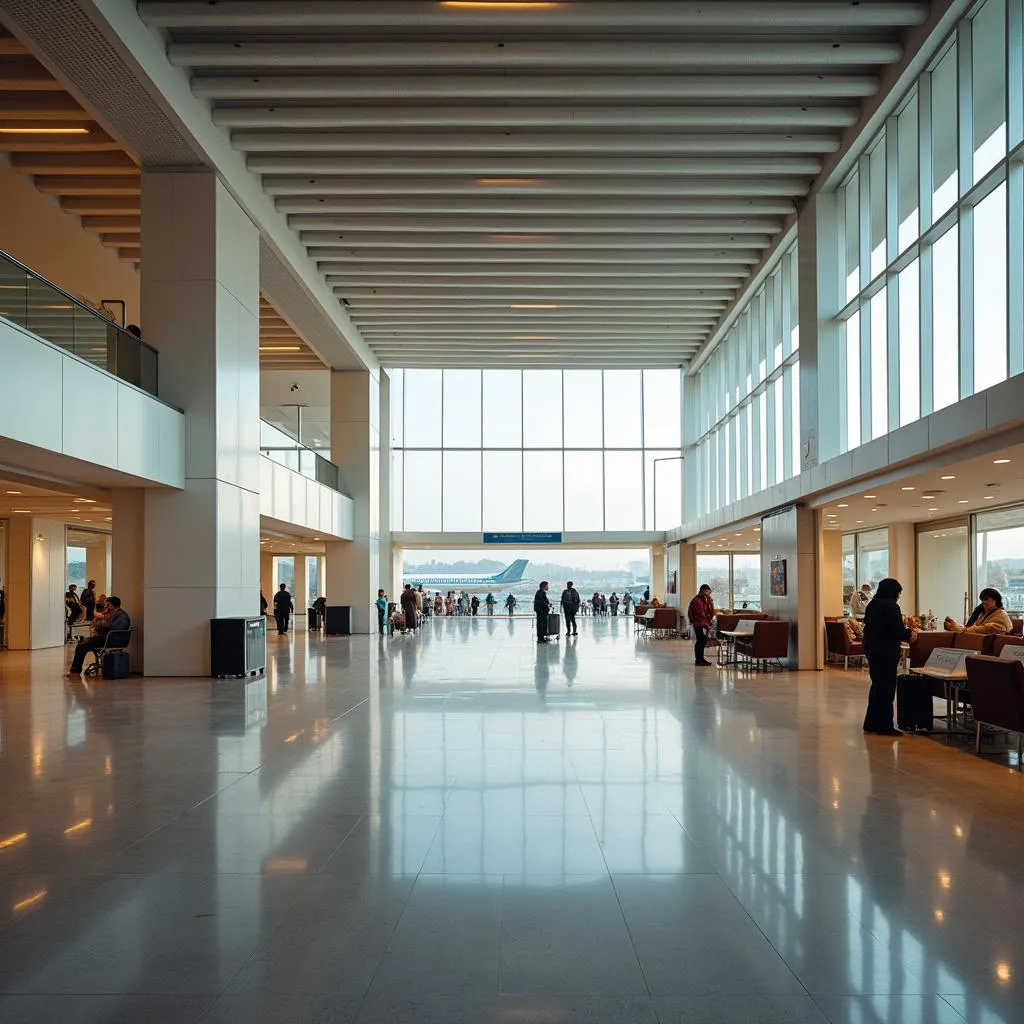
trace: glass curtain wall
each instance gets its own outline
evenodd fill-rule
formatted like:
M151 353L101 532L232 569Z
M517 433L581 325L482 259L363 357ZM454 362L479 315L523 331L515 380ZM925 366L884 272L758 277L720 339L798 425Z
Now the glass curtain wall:
M879 529L843 535L842 542L843 581L844 591L843 597L844 605L848 607L852 593L868 582L875 590L880 581L889 576L888 528Z
M0 519L0 649L6 646L6 639L5 624L7 600L7 529L8 523L6 519Z
M717 607L739 610L745 605L747 610L760 610L761 604L760 575L761 570L760 553L698 553L696 557L696 572L698 588L707 583L712 589L712 597ZM689 599L688 595L682 595L684 607Z
M394 530L433 532L651 531L675 527L682 521L681 376L680 370L394 370L388 370L391 381L393 476L392 526Z
M1005 608L1016 617L1024 617L1024 505L979 514L974 517L973 589L969 601L976 601L978 592L985 587L994 587L1002 594Z
M973 7L862 155L839 191L839 261L846 304L842 311L839 408L840 450L848 451L1024 371L1024 319L1009 312L1008 295L1017 303L1024 286L1024 185L1021 117L1007 118L1024 104L1021 27L1014 0L984 0Z
M794 245L781 254L763 285L750 297L742 311L697 374L696 444L693 454L702 488L692 509L699 516L763 490L800 472L799 339L797 272L797 249Z

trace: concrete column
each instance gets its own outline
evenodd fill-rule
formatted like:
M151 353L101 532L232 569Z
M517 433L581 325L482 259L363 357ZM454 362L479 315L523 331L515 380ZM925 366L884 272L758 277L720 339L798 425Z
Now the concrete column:
M354 540L347 542L333 542L326 545L328 605L351 605L353 633L369 633L371 626L371 610L378 586L380 549L380 386L377 374L366 371L332 371L331 394L331 425L332 459L340 468L343 483L354 502Z
M905 614L913 614L918 611L916 587L917 575L917 551L915 527L913 523L897 523L889 526L889 576L898 580L903 585L903 592L899 602Z
M90 544L86 549L86 574L87 580L95 580L97 593L110 594L110 573L111 539L109 535L102 538L102 543Z
M6 642L11 650L33 650L63 645L65 632L66 552L65 523L17 514L10 519L8 554L8 584L5 588L6 616Z
M664 545L652 545L651 552L650 591L652 600L656 595L662 603L666 603L666 562Z
M168 676L209 675L209 619L256 614L259 604L259 358L258 354L259 240L256 228L214 174L207 172L145 171L142 192L142 238L148 255L142 269L143 336L160 350L160 392L163 399L184 410L186 417L185 489L181 492L153 489L146 492L145 602L148 613L145 674Z
M121 599L123 608L132 620L134 630L130 654L133 671L141 671L144 664L145 631L144 622L145 581L144 576L146 546L145 542L146 514L145 490L132 488L112 490L112 515L113 529L111 549L109 596L116 595Z
M308 587L307 558L306 554L295 554L294 559L294 587L292 596L296 621L301 617L304 622L309 603L308 598Z
M788 662L790 668L812 670L818 667L818 650L823 640L823 633L818 605L818 535L815 512L805 507L794 506L764 517L762 522L761 581L763 609L774 617L790 623L790 652ZM771 563L784 560L786 572L786 594L776 596L771 593Z
M844 614L843 597L842 556L842 534L836 530L821 530L819 550L819 599L822 616L840 616Z
M680 606L684 612L697 590L697 569L696 556L697 550L696 545L681 543L679 547L679 592Z

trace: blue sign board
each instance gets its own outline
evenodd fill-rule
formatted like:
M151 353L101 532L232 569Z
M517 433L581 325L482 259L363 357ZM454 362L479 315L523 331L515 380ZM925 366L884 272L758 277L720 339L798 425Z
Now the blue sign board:
M562 542L563 536L560 532L551 533L531 532L512 532L506 533L484 532L483 537L483 543L488 544L558 544Z

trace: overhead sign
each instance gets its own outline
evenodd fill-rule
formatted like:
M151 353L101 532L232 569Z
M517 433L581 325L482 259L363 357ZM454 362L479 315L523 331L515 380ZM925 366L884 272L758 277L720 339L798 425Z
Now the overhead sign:
M483 537L483 543L488 544L557 544L562 543L563 536L561 532L548 533L534 532L512 532L508 533L484 532Z

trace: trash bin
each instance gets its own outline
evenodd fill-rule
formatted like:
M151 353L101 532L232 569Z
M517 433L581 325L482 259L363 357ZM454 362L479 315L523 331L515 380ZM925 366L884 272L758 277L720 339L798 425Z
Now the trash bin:
M328 636L351 635L351 606L332 606L328 605L326 609L325 631Z

